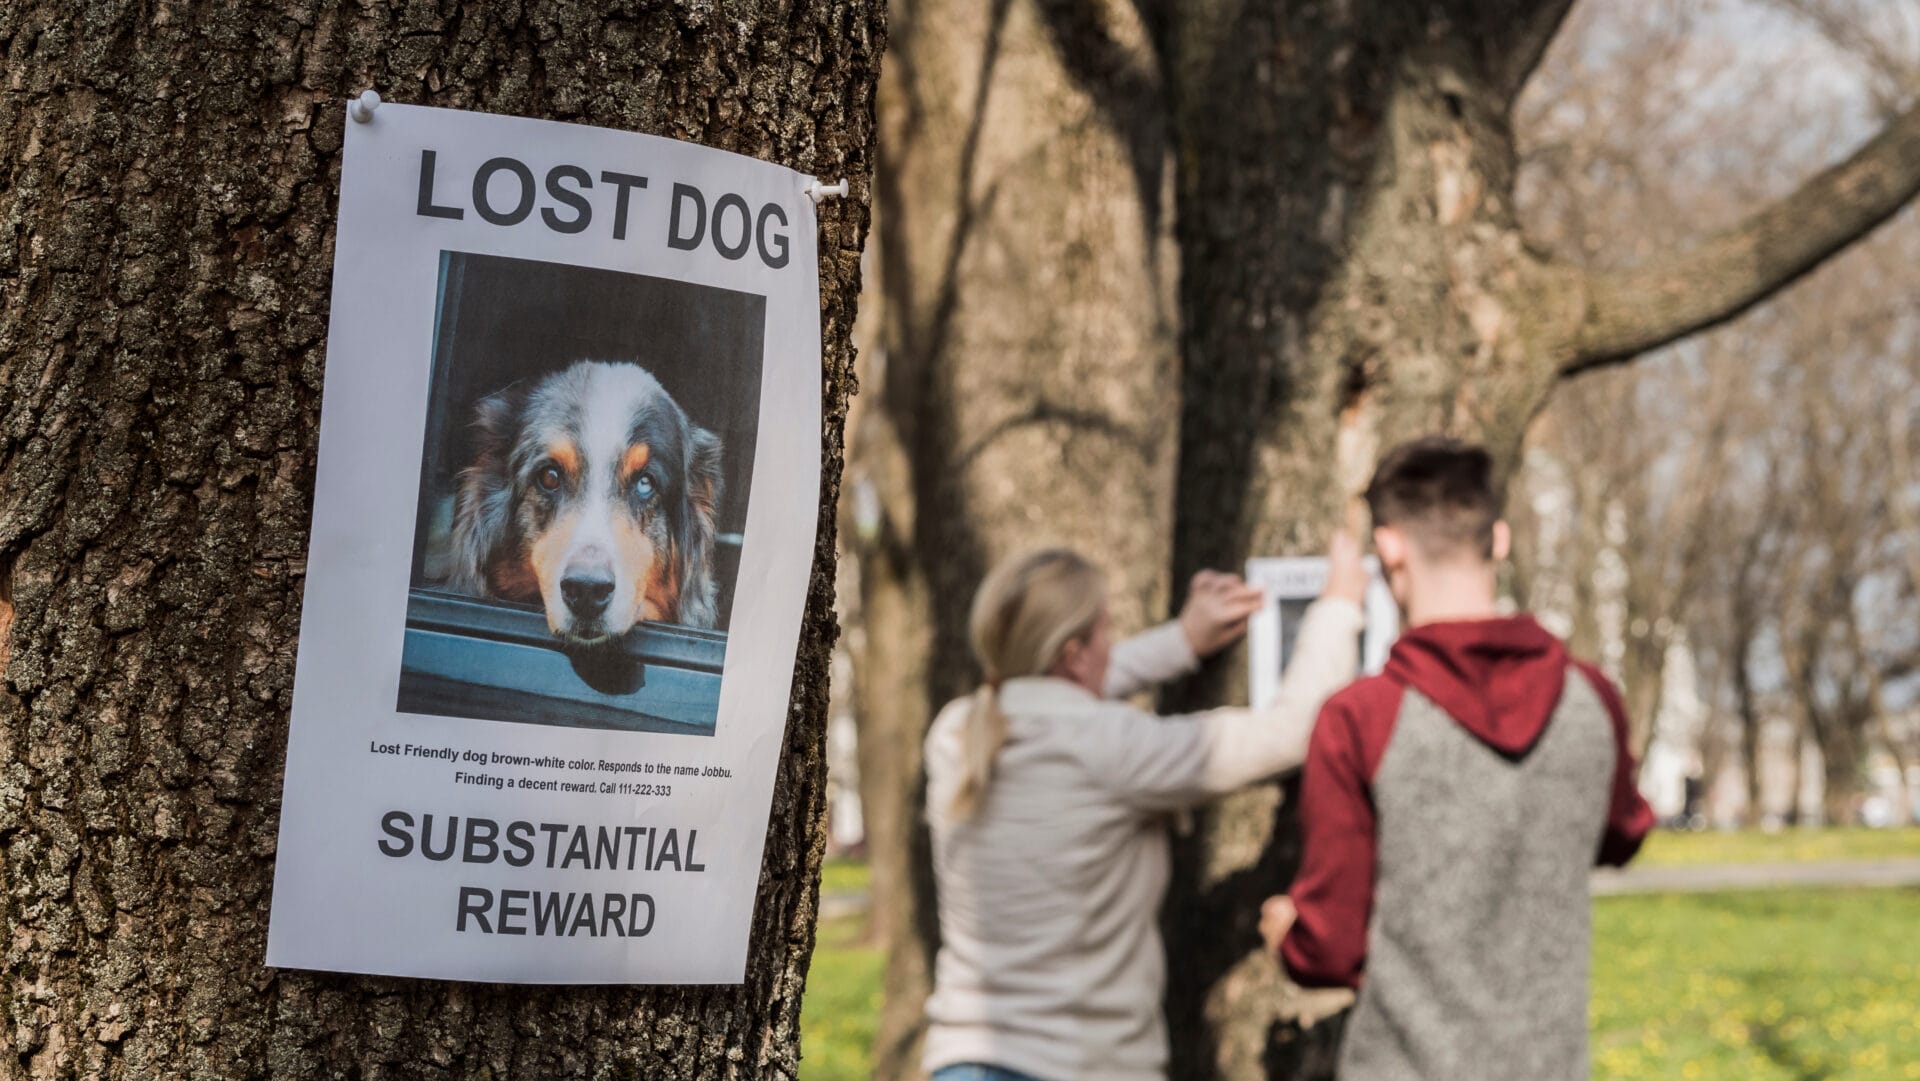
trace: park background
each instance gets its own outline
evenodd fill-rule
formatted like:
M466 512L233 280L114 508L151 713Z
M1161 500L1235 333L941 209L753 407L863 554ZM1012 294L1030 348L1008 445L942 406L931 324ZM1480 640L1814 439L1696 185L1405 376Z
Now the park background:
M1184 573L1249 555L1311 553L1380 446L1430 425L1489 440L1504 462L1517 547L1505 590L1625 687L1645 792L1665 823L1630 875L1597 879L1592 1051L1595 1078L1920 1078L1920 537L1920 225L1913 213L1819 243L1840 251L1808 275L1752 269L1831 212L1816 200L1761 228L1731 265L1713 264L1714 247L1904 118L1920 94L1920 6L1905 0L1634 0L1509 6L1508 20L1462 32L1464 50L1541 49L1509 102L1422 54L1443 32L1365 4L1206 5L1217 21L1183 20L1152 4L920 0L897 4L881 87L874 232L856 327L861 388L849 418L829 779L831 851L801 1030L806 1081L912 1077L935 922L918 811L918 737L936 704L970 686L962 628L969 587L995 557L1057 540L1091 551L1113 574L1120 622L1137 629L1177 605ZM1168 911L1177 1077L1323 1077L1338 1024L1301 1025L1340 1006L1288 989L1253 951L1252 908L1285 881L1293 844L1270 789L1231 801L1180 843L1182 877ZM1629 301L1640 324L1589 356L1531 328L1553 317L1532 265L1621 275L1666 262L1670 277ZM1244 699L1244 672L1232 657L1163 705ZM1551 353L1551 385L1475 392L1524 364L1505 351ZM1433 81L1414 105L1368 82ZM1551 43L1504 38L1529 19Z

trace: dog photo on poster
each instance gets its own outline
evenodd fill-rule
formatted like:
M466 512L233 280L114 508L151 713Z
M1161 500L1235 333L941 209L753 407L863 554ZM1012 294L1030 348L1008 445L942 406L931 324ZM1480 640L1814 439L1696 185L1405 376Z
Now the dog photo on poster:
M402 713L569 726L712 735L749 498L758 414L765 301L758 295L631 273L471 253L443 252L398 705Z

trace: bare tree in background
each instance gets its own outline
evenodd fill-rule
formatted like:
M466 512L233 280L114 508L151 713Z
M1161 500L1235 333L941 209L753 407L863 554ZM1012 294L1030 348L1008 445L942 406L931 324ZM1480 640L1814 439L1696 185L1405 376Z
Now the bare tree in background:
M1887 428L1872 422L1888 400L1911 401L1919 389L1901 365L1881 362L1840 369L1841 378L1802 372L1797 382L1799 415L1787 420L1797 438L1788 558L1794 587L1776 614L1781 653L1793 701L1823 760L1825 821L1852 822L1862 791L1866 752L1876 742L1898 756L1900 747L1882 739L1886 686L1920 674L1920 634L1909 617L1916 600L1890 503L1897 495ZM1866 313L1836 325L1830 314L1849 310L1845 297L1814 295L1795 302L1828 300L1828 318L1807 318L1798 349L1865 362L1885 357L1920 324L1920 310L1902 298L1905 313Z
M1529 582L1546 553L1521 549L1521 580L1575 612L1597 613L1593 584L1611 558L1622 565L1618 627L1572 626L1576 641L1611 661L1645 735L1662 696L1660 666L1672 633L1682 631L1711 681L1702 690L1710 712L1731 712L1753 820L1766 810L1758 771L1765 718L1782 711L1806 723L1780 651L1786 616L1805 607L1787 582L1800 580L1798 561L1817 551L1803 534L1823 527L1787 489L1801 484L1802 460L1821 448L1780 431L1818 405L1809 394L1836 385L1890 394L1884 371L1900 364L1900 320L1912 316L1918 229L1910 216L1836 261L1786 301L1629 370L1601 374L1556 399L1530 437L1530 460L1559 464L1560 477L1529 469L1522 486L1550 480L1566 487L1579 524L1541 523L1574 541L1551 555L1553 581ZM1693 221L1727 220L1739 205L1783 184L1791 162L1832 151L1834 125L1753 125L1743 116L1803 116L1818 97L1805 79L1750 77L1694 40L1704 4L1613 13L1612 49L1582 54L1535 82L1525 205L1534 235L1570 259L1626 260ZM1920 57L1920 6L1834 3L1776 3L1791 25L1818 28L1800 50L1818 55L1821 39L1842 54L1827 64L1859 72L1867 114L1887 115L1914 98L1907 56ZM1870 476L1847 479L1853 501L1828 508L1829 528L1852 528L1884 481ZM1676 175L1674 163L1704 144L1715 148L1690 178ZM1850 425L1873 428L1872 407L1829 404ZM1730 104L1686 110L1682 86ZM1724 760L1709 721L1701 754ZM1615 121L1600 127L1583 119L1602 109ZM1835 745L1834 754L1851 758L1860 748Z

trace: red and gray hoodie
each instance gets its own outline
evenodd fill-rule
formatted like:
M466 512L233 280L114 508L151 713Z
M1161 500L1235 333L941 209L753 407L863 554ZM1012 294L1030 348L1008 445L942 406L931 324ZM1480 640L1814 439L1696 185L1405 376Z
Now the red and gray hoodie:
M1526 616L1417 626L1396 642L1384 673L1355 683L1326 702L1312 736L1302 784L1303 865L1290 891L1300 916L1281 949L1290 976L1302 985L1356 987L1359 997L1346 1031L1339 1072L1342 1081L1451 1081L1572 1081L1587 1078L1587 994L1590 935L1589 868L1596 862L1620 866L1633 856L1654 818L1635 788L1623 704L1610 682L1593 667L1571 659L1560 640Z

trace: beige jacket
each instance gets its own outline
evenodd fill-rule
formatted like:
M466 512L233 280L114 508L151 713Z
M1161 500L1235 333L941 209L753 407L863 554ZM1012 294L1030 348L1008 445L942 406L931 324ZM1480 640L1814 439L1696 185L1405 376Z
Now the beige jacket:
M1116 645L1104 700L1063 679L1009 679L999 693L1010 731L976 818L956 823L947 814L961 769L961 731L970 699L952 702L936 719L926 741L927 794L941 930L923 1066L929 1071L964 1061L991 1064L1049 1081L1157 1081L1166 1077L1167 1047L1162 1008L1166 964L1157 918L1169 880L1168 814L1301 764L1320 702L1355 676L1362 611L1349 601L1321 600L1308 609L1276 703L1261 713L1234 707L1166 719L1113 698L1186 673L1197 663L1176 622Z

